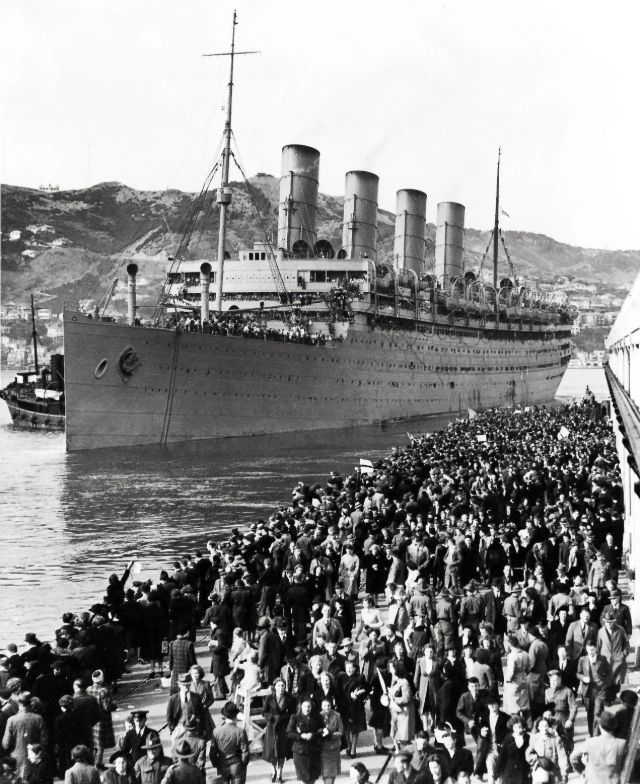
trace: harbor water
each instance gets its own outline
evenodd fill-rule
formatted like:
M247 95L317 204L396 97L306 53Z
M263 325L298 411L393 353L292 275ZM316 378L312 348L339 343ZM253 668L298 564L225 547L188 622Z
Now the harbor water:
M169 568L173 560L204 546L208 538L221 539L228 530L265 517L278 505L285 505L296 482L323 482L331 471L352 472L361 457L375 459L407 441L407 431L420 432L441 428L447 419L434 419L322 434L314 438L292 434L165 449L114 450L66 454L63 434L22 431L12 428L4 403L0 412L0 468L2 479L0 514L4 544L0 583L3 607L0 617L0 650L9 642L21 643L29 630L49 641L63 611L79 611L100 600L109 574L121 571L134 554L141 562L142 571L136 579L156 579L161 568ZM587 384L600 400L608 396L602 369L568 370L557 393L564 399L581 397Z

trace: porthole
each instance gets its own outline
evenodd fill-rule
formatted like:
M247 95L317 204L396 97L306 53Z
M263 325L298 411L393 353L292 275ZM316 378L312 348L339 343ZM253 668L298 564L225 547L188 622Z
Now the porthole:
M96 379L101 379L107 371L109 364L108 360L105 358L103 358L96 367L94 371L94 375Z

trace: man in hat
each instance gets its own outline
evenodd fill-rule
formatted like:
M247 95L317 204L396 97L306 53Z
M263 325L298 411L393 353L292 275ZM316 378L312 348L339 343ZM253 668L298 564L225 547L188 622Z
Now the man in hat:
M84 730L84 735L82 743L89 748L93 748L93 727L100 721L101 713L100 706L96 698L86 692L86 682L82 679L78 678L73 683L73 695L74 707L79 721Z
M187 672L191 666L197 663L193 641L187 639L186 633L179 633L169 646L169 668L171 672L171 680L170 693L175 694L178 690L178 676L183 673Z
M244 728L238 726L237 719L239 709L233 702L227 702L222 709L223 724L214 730L210 751L210 759L213 767L217 768L218 773L221 777L223 784L245 784L247 768L249 760L249 742Z
M271 630L271 620L266 616L262 616L258 621L258 665L261 669L263 683L272 683L279 674L281 665L283 660L283 654L284 646L279 635Z
M121 739L120 748L126 755L129 761L130 765L134 765L137 761L145 755L145 751L143 747L148 741L150 737L157 736L157 732L147 726L146 722L147 718L147 711L143 710L134 710L129 715L129 722L130 727Z
M205 780L204 770L200 769L191 762L193 755L193 750L188 742L184 740L179 743L174 754L178 760L169 767L162 781L162 784L204 784Z
M147 742L140 748L147 753L137 761L134 766L134 772L138 784L160 784L172 763L172 760L164 755L163 750L162 743L158 735L149 735Z
M356 622L356 614L355 605L352 597L346 594L343 580L338 580L335 587L335 592L330 602L332 616L340 625L342 629L344 637L350 637L354 626Z
M564 742L565 748L569 754L573 747L574 724L577 711L577 703L573 691L564 684L560 670L554 669L548 672L549 686L545 691L545 701L548 707L553 704L552 715L556 722L559 734Z
M197 721L197 734L202 737L207 725L204 706L199 694L191 691L192 680L189 673L183 673L178 676L179 693L171 696L167 704L166 713L167 726L172 734L178 727L181 733L184 725L191 717Z
M176 750L182 741L187 741L193 752L190 761L198 767L204 770L206 759L206 748L207 742L198 736L199 722L195 717L189 716L184 722L175 729L172 736L172 755L175 762L177 759Z
M625 681L627 669L626 659L629 652L629 643L627 635L623 627L616 623L616 615L611 607L606 612L602 613L601 620L604 626L597 632L597 648L598 654L606 658L611 667L613 683L618 687Z
M457 642L457 627L458 623L456 606L447 588L443 588L437 599L435 610L437 621L435 629L435 634L437 641L438 652L441 657L444 653L444 651Z
M506 623L506 634L515 634L518 629L520 619L522 612L520 600L521 587L516 584L506 585L505 583L504 588L505 592L508 593L504 601L502 610Z
M607 660L597 652L595 639L588 639L586 646L586 655L580 658L578 662L577 673L579 684L578 693L582 700L586 710L589 734L593 736L598 718L609 699L612 683L612 675L611 668Z
M626 739L618 738L614 736L616 728L616 717L611 713L605 710L600 717L600 735L586 739L574 752L571 756L571 762L578 773L584 773L585 781L601 784L618 784L624 763Z
M615 623L623 628L629 638L632 632L632 624L630 610L628 606L622 602L622 593L618 587L614 587L610 593L610 603L603 608L603 612L601 618L603 624L602 616L606 613L612 612L614 617Z

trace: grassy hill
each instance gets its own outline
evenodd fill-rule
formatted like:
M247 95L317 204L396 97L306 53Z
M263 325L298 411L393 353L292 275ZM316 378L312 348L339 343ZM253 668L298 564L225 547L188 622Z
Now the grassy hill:
M124 278L125 265L134 258L140 267L139 294L141 304L155 302L163 280L168 256L176 252L198 194L175 191L136 191L118 182L105 182L83 190L46 192L9 185L2 186L2 301L23 300L30 291L50 295L49 306L56 311L66 300L99 299L115 277ZM505 232L505 240L518 275L531 279L551 280L559 276L572 276L584 282L595 282L612 289L629 286L640 267L640 251L607 251L569 246L542 235L523 232ZM278 179L260 173L250 180L250 186L233 182L233 199L230 210L228 246L232 252L264 238L264 231L273 231L277 223ZM214 195L210 194L203 201L201 211L194 225L188 256L192 258L214 258L217 245L217 210ZM320 193L318 207L318 235L340 248L343 199ZM479 265L491 233L470 228L466 232L466 263L471 269ZM394 214L379 210L379 256L389 258L393 248ZM428 225L427 263L433 263L435 227Z

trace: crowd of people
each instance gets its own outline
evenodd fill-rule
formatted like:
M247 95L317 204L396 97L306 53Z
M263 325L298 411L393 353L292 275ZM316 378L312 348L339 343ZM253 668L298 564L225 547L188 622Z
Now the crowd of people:
M571 770L584 771L591 782L617 782L638 694L625 685L632 617L618 586L623 544L623 493L612 431L590 395L579 405L488 411L453 423L441 431L413 438L371 467L345 477L333 472L325 484L297 484L287 505L223 542L208 541L207 550L179 560L154 583L128 585L129 571L111 577L102 601L78 616L66 612L51 644L28 634L24 652L9 644L0 660L0 728L4 775L27 784L50 784L55 775L75 784L202 784L207 759L224 784L244 784L251 762L251 731L237 716L248 705L260 706L262 758L272 766L272 782L286 780L291 758L298 782L331 784L349 767L349 780L362 784L370 779L366 765L354 759L365 750L379 754L389 784L447 784L478 781L505 784L565 783ZM124 734L116 738L111 716L123 671L135 660L150 664L149 678L165 675L169 691L165 728L148 728L144 709L131 712ZM197 630L206 633L208 678L196 657ZM575 719L584 711L589 737L574 746ZM167 757L159 733L166 728L172 740ZM217 726L211 712L217 700L222 707Z
M215 315L209 320L202 321L195 310L191 315L174 316L167 320L165 327L175 328L185 332L196 332L273 341L302 343L308 345L324 345L333 338L314 328L312 324L302 322L289 314L278 329L266 321L282 318L278 312L263 312L259 315L252 313L229 312L222 315Z

